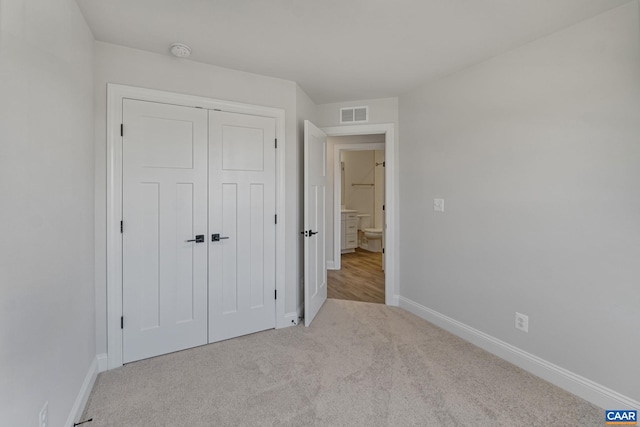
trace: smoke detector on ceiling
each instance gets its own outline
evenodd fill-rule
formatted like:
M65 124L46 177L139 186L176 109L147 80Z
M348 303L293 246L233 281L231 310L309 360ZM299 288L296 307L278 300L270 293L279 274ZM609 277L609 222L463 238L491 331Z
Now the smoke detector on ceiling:
M191 52L191 48L188 46L182 43L175 43L170 46L170 50L173 55L179 58L186 58L190 56Z

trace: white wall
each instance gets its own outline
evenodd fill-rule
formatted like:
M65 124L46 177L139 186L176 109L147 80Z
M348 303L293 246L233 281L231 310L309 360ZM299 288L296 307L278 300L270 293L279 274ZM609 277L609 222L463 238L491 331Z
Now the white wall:
M0 213L0 426L37 426L39 413L45 401L49 401L49 424L56 427L65 424L95 356L93 236L93 93L92 70L93 38L74 0L0 0Z
M304 247L303 236L298 233L304 229L304 174L304 121L308 120L315 124L316 118L316 105L306 93L296 84L296 108L297 140L297 166L298 202L299 210L296 218L295 218L297 234L296 249L298 256L298 264L295 273L298 278L298 300L299 314L302 314L302 307L304 304Z
M296 106L298 93L294 82L247 73L176 58L118 46L96 41L94 69L95 86L96 196L96 266L97 354L106 353L106 138L106 93L107 83L114 83L265 106L285 109L286 119L286 217L292 220L287 222L286 244L285 313L296 312L299 298L297 294L299 274L298 231L296 219L299 214L299 160Z
M638 366L640 319L640 34L638 2L633 2L402 96L399 103L403 141L400 151L401 296L407 298L633 399L640 400ZM529 334L514 329L515 311L529 315ZM433 198L445 198L445 213L433 212Z
M393 123L397 125L398 121L398 98L386 98L362 100L317 105L316 125L320 127L336 126L340 126L340 108L360 106L369 106L369 119L367 124ZM353 123L349 123L345 125L353 125Z

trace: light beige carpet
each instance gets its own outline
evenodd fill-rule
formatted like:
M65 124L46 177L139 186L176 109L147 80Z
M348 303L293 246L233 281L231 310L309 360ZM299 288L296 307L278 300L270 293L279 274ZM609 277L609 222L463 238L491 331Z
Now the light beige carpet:
M463 426L603 426L604 411L456 337L401 309L382 305L329 299L309 329L302 326L264 332L134 363L99 375L83 416L94 420L87 427L114 426Z

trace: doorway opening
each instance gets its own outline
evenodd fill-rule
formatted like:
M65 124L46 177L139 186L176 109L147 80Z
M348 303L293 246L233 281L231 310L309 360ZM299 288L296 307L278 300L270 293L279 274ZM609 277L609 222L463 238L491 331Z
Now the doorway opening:
M339 163L340 173L334 175L334 191L340 193L340 204L334 206L334 210L340 212L340 221L333 226L340 229L339 240L333 243L340 248L339 269L328 271L328 297L333 298L385 304L384 240L385 158L385 134L367 135L345 136L328 138L329 146L333 143L335 154L334 162Z
M384 260L384 300L387 305L399 306L399 298L397 286L398 243L397 202L398 187L397 172L394 164L398 154L395 142L395 124L377 124L318 128L306 119L304 125L304 230L300 232L304 237L304 294L305 326L309 326L327 298L327 270L337 270L341 267L340 228L342 211L341 192L340 180L333 177L341 175L340 150L344 148L359 149L358 144L329 144L328 138L344 136L384 135L384 143L382 148L385 152L384 183L384 199L385 213L383 222L385 255ZM363 149L373 149L366 145Z

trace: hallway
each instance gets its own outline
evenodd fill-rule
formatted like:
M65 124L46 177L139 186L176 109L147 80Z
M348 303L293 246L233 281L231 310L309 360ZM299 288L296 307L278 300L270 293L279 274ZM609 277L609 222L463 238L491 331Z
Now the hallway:
M382 253L375 253L357 248L355 253L351 253L343 254L341 260L341 270L328 270L327 274L328 286L328 298L329 298L385 304L385 276L382 267Z

